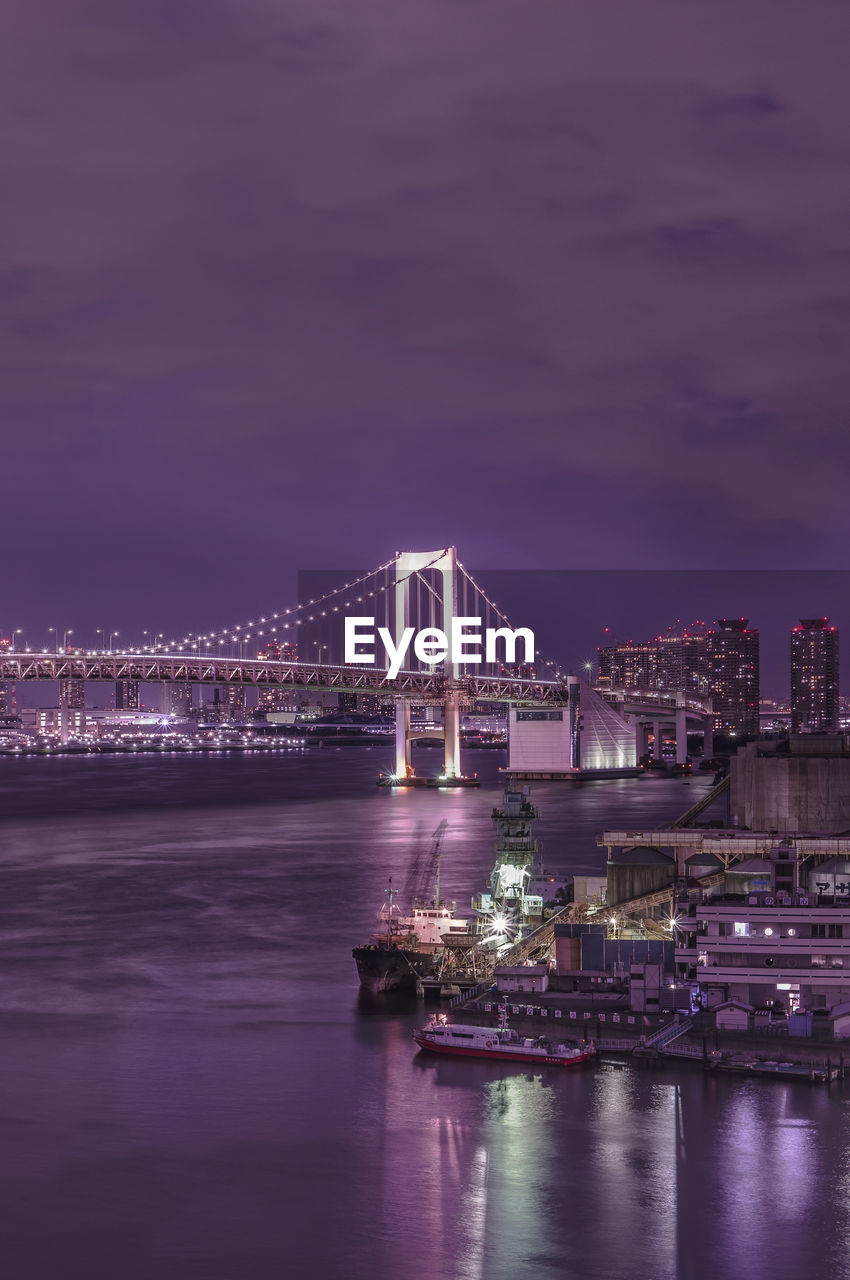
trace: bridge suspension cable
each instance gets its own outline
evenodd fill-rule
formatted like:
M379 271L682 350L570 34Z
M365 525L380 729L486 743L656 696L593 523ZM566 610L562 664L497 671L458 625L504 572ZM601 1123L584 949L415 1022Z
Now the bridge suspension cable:
M471 576L463 565L458 561L458 569L464 580L470 584L487 605L496 617L507 627L514 631L513 624ZM565 674L557 663L550 661L545 655L539 654L540 662L558 679L563 679Z
M255 638L278 637L285 632L344 611L346 606L383 598L385 602L385 623L389 625L390 604L396 588L410 581L415 598L413 612L420 625L437 626L437 611L442 605L441 597L426 576L426 571L437 565L446 553L444 548L427 563L398 578L389 572L398 561L398 553L372 570L305 601L237 625L205 632L190 632L180 640L171 640L165 648L178 648L182 645L239 644ZM478 616L482 603L501 624L514 631L513 623L481 587L462 564L458 562L460 598L458 602L465 616ZM559 680L565 675L560 665L539 653L539 662ZM385 579L381 584L376 581L382 573Z
M445 553L444 549L419 570L412 571L400 578L385 579L384 583L353 598L336 604L330 609L321 609L318 613L308 614L306 610L315 609L359 587L391 569L398 559L398 554L376 568L312 599L237 626L201 633L190 632L180 641L175 639L169 642L169 647L216 641L220 643L241 643L247 640L281 632L338 612L348 603L353 604L380 597L437 564Z

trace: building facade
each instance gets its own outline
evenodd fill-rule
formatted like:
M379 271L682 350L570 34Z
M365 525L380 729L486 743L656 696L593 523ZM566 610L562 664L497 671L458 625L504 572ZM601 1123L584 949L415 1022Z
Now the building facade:
M243 685L223 685L215 688L212 706L213 718L222 721L240 721L244 719L246 708L246 691ZM207 710L211 709L208 704Z
M140 685L138 681L120 680L115 683L115 709L120 710L140 710Z
M258 708L261 712L292 711L297 710L297 694L291 689L278 686L266 686L258 689Z
M85 708L86 702L86 696L85 681L81 679L69 679L59 680L59 706L74 710L81 710Z
M731 761L730 812L732 821L742 829L796 833L814 832L840 834L850 829L850 742L847 735L801 734L782 740L754 740L738 749Z
M578 772L613 772L633 770L637 767L637 745L636 726L611 705L591 686L571 676L567 680L570 698L564 705L549 707L525 707L510 705L508 723L509 769L521 777L556 777Z
M718 620L716 631L709 632L705 639L705 656L708 691L712 699L716 729L720 732L749 737L757 736L759 731L759 632L748 627L748 618Z
M835 733L839 727L839 632L825 617L816 619L803 619L791 630L790 643L791 726L793 733Z
M598 682L601 687L614 689L688 691L704 695L708 689L705 637L685 633L680 635L659 637L651 642L615 645L598 648Z
M676 967L679 980L699 982L710 1005L731 999L756 1007L778 1003L785 1005L787 1011L829 1009L850 999L850 859L840 855L815 865L800 859L791 844L777 847L768 858L751 860L739 868L742 892L730 894L728 880L724 888L698 891L693 901L678 905L676 923Z
M636 644L630 643L605 647L598 650L598 682L601 686L614 689L655 689L659 687L659 654L657 645L652 643Z
M10 716L15 714L16 708L16 686L14 682L0 682L0 716Z
M160 709L162 713L187 718L191 715L193 705L193 689L190 683L171 683L163 682L160 687Z

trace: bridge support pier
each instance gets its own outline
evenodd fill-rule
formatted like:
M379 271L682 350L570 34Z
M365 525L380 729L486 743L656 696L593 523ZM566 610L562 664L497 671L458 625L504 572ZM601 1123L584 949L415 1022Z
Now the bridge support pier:
M395 706L396 722L396 765L395 772L398 777L405 777L409 775L412 762L410 732L410 702L403 698L397 701Z
M708 759L714 756L714 727L713 716L707 716L703 725L703 755L704 759Z
M684 707L677 707L675 725L676 747L676 764L684 764L687 757L687 725L686 712Z
M460 698L458 693L449 693L444 703L444 765L443 772L446 777L457 777L460 773Z
M662 761L663 729L663 722L657 720L653 722L653 733L654 737L653 748L653 759L657 761Z

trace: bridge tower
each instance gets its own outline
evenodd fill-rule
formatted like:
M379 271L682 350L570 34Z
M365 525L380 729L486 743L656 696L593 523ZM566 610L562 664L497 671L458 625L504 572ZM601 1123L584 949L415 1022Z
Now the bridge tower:
M438 624L447 635L451 632L452 619L457 615L457 548L449 547L441 551L421 552L399 552L395 564L395 642L397 646L407 625L421 625L418 619L411 621L411 580L426 567L440 574L440 600L442 616ZM456 665L447 657L443 668L446 687L442 703L444 715L444 777L456 777L460 771L460 693L452 687L457 679ZM396 775L406 777L411 771L410 701L400 698L396 704Z

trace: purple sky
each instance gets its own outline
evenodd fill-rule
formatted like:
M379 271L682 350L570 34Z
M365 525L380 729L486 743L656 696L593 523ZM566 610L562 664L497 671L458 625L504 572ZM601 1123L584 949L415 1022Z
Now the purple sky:
M378 563L399 547L458 545L468 565L511 567L843 567L849 521L847 496L850 306L850 5L740 1L703 6L499 0L122 0L10 0L0 50L0 323L2 327L3 516L6 535L0 627L163 630L218 627L289 602L298 566Z

